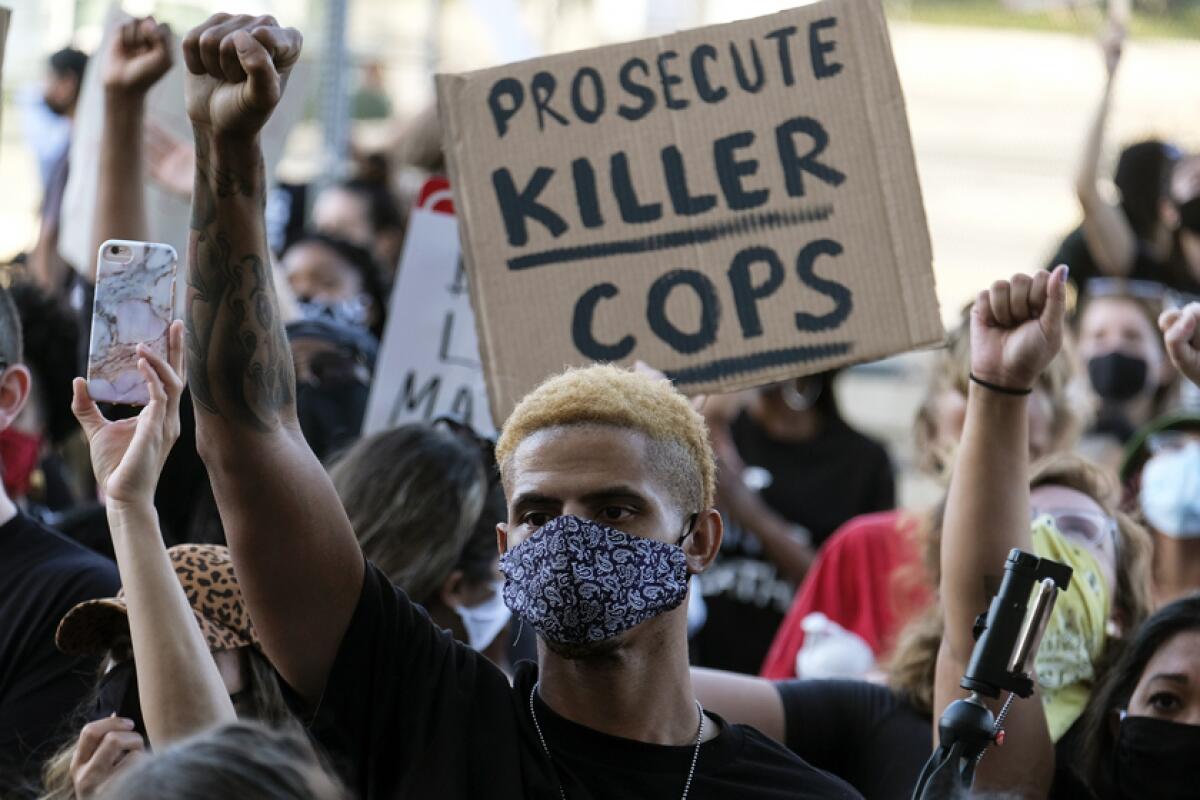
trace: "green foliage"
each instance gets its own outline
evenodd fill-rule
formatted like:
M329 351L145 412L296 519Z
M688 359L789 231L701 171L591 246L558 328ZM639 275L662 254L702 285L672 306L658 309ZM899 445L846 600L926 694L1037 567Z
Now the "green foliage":
M1102 29L1105 11L1102 3L1081 4L1079 8L1040 12L1019 12L1006 7L1001 0L888 0L889 14L895 19L904 19L935 24L965 25L1065 32L1091 35ZM1134 13L1130 32L1133 37L1164 38L1200 38L1200 0L1134 0Z

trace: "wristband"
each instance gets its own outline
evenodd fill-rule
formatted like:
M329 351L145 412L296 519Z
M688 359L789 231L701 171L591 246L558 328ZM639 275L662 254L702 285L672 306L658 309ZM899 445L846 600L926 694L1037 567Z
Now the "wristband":
M1029 396L1032 392L1032 388L1019 389L1003 386L986 381L979 378L972 373L969 373L969 380L974 383L993 392L1011 396Z

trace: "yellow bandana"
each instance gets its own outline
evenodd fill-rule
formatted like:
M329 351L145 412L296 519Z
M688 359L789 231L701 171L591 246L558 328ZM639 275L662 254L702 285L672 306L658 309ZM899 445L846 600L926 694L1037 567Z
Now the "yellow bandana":
M1095 677L1094 665L1100 657L1105 645L1110 606L1108 587L1095 557L1086 548L1067 539L1058 531L1052 516L1045 515L1032 522L1033 551L1039 556L1068 564L1073 570L1070 588L1059 595L1035 659L1036 677L1041 693L1051 739L1056 743L1077 720L1086 706Z

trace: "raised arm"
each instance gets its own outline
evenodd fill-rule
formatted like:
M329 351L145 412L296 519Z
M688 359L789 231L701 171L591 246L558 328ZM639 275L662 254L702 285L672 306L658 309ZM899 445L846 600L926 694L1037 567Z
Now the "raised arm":
M150 402L135 419L108 422L88 395L86 381L76 378L72 408L87 437L98 485L103 489L111 535L125 593L141 708L151 746L160 747L218 724L236 719L235 710L162 541L153 498L162 467L180 431L179 402L182 391L183 326L177 321L170 330L170 364L147 348L139 347L139 369L149 385Z
M941 569L940 593L946 629L938 657L934 707L937 715L953 700L966 696L957 684L966 670L974 644L972 629L977 616L986 611L992 595L998 589L1007 555L1012 548L1033 549L1030 528L1027 398L1023 393L1030 388L1061 348L1064 322L1066 268L1060 266L1052 273L1016 276L1010 281L1001 281L979 296L971 313L971 382L964 428L947 498L940 557ZM1004 747L992 749L981 763L976 784L982 788L1013 790L1044 797L1053 775L1053 754L1040 701L1015 701L1007 726L1010 735Z
M1102 42L1106 71L1106 81L1099 105L1087 134L1075 180L1076 192L1082 208L1084 239L1097 266L1104 275L1120 277L1129 275L1136 257L1137 240L1133 230L1121 209L1104 197L1099 188L1099 163L1102 155L1116 72L1121 56L1125 33L1123 27L1113 23Z
M245 598L267 655L287 682L310 701L319 697L362 587L364 562L348 520L328 477L301 434L296 414L293 366L274 289L264 227L266 184L259 134L285 89L287 76L299 57L302 39L297 31L279 27L273 18L217 14L188 34L182 45L187 68L186 101L195 136L196 166L188 263L187 342L200 453L207 467Z
M97 253L100 245L108 239L144 240L148 238L144 198L142 155L143 127L146 93L172 67L171 33L169 27L149 17L125 22L116 30L103 57L102 72L105 100L100 154L96 210L92 223L92 254ZM88 264L91 281L95 281L95 260Z

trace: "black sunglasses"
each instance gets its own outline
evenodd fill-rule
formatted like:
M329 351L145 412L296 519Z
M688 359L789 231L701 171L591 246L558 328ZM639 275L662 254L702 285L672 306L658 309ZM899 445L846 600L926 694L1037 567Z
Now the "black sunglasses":
M492 439L482 436L468 424L453 416L443 415L432 420L431 424L436 427L442 427L469 441L479 448L484 467L489 476L489 486L499 483L499 469L495 456L495 443Z

